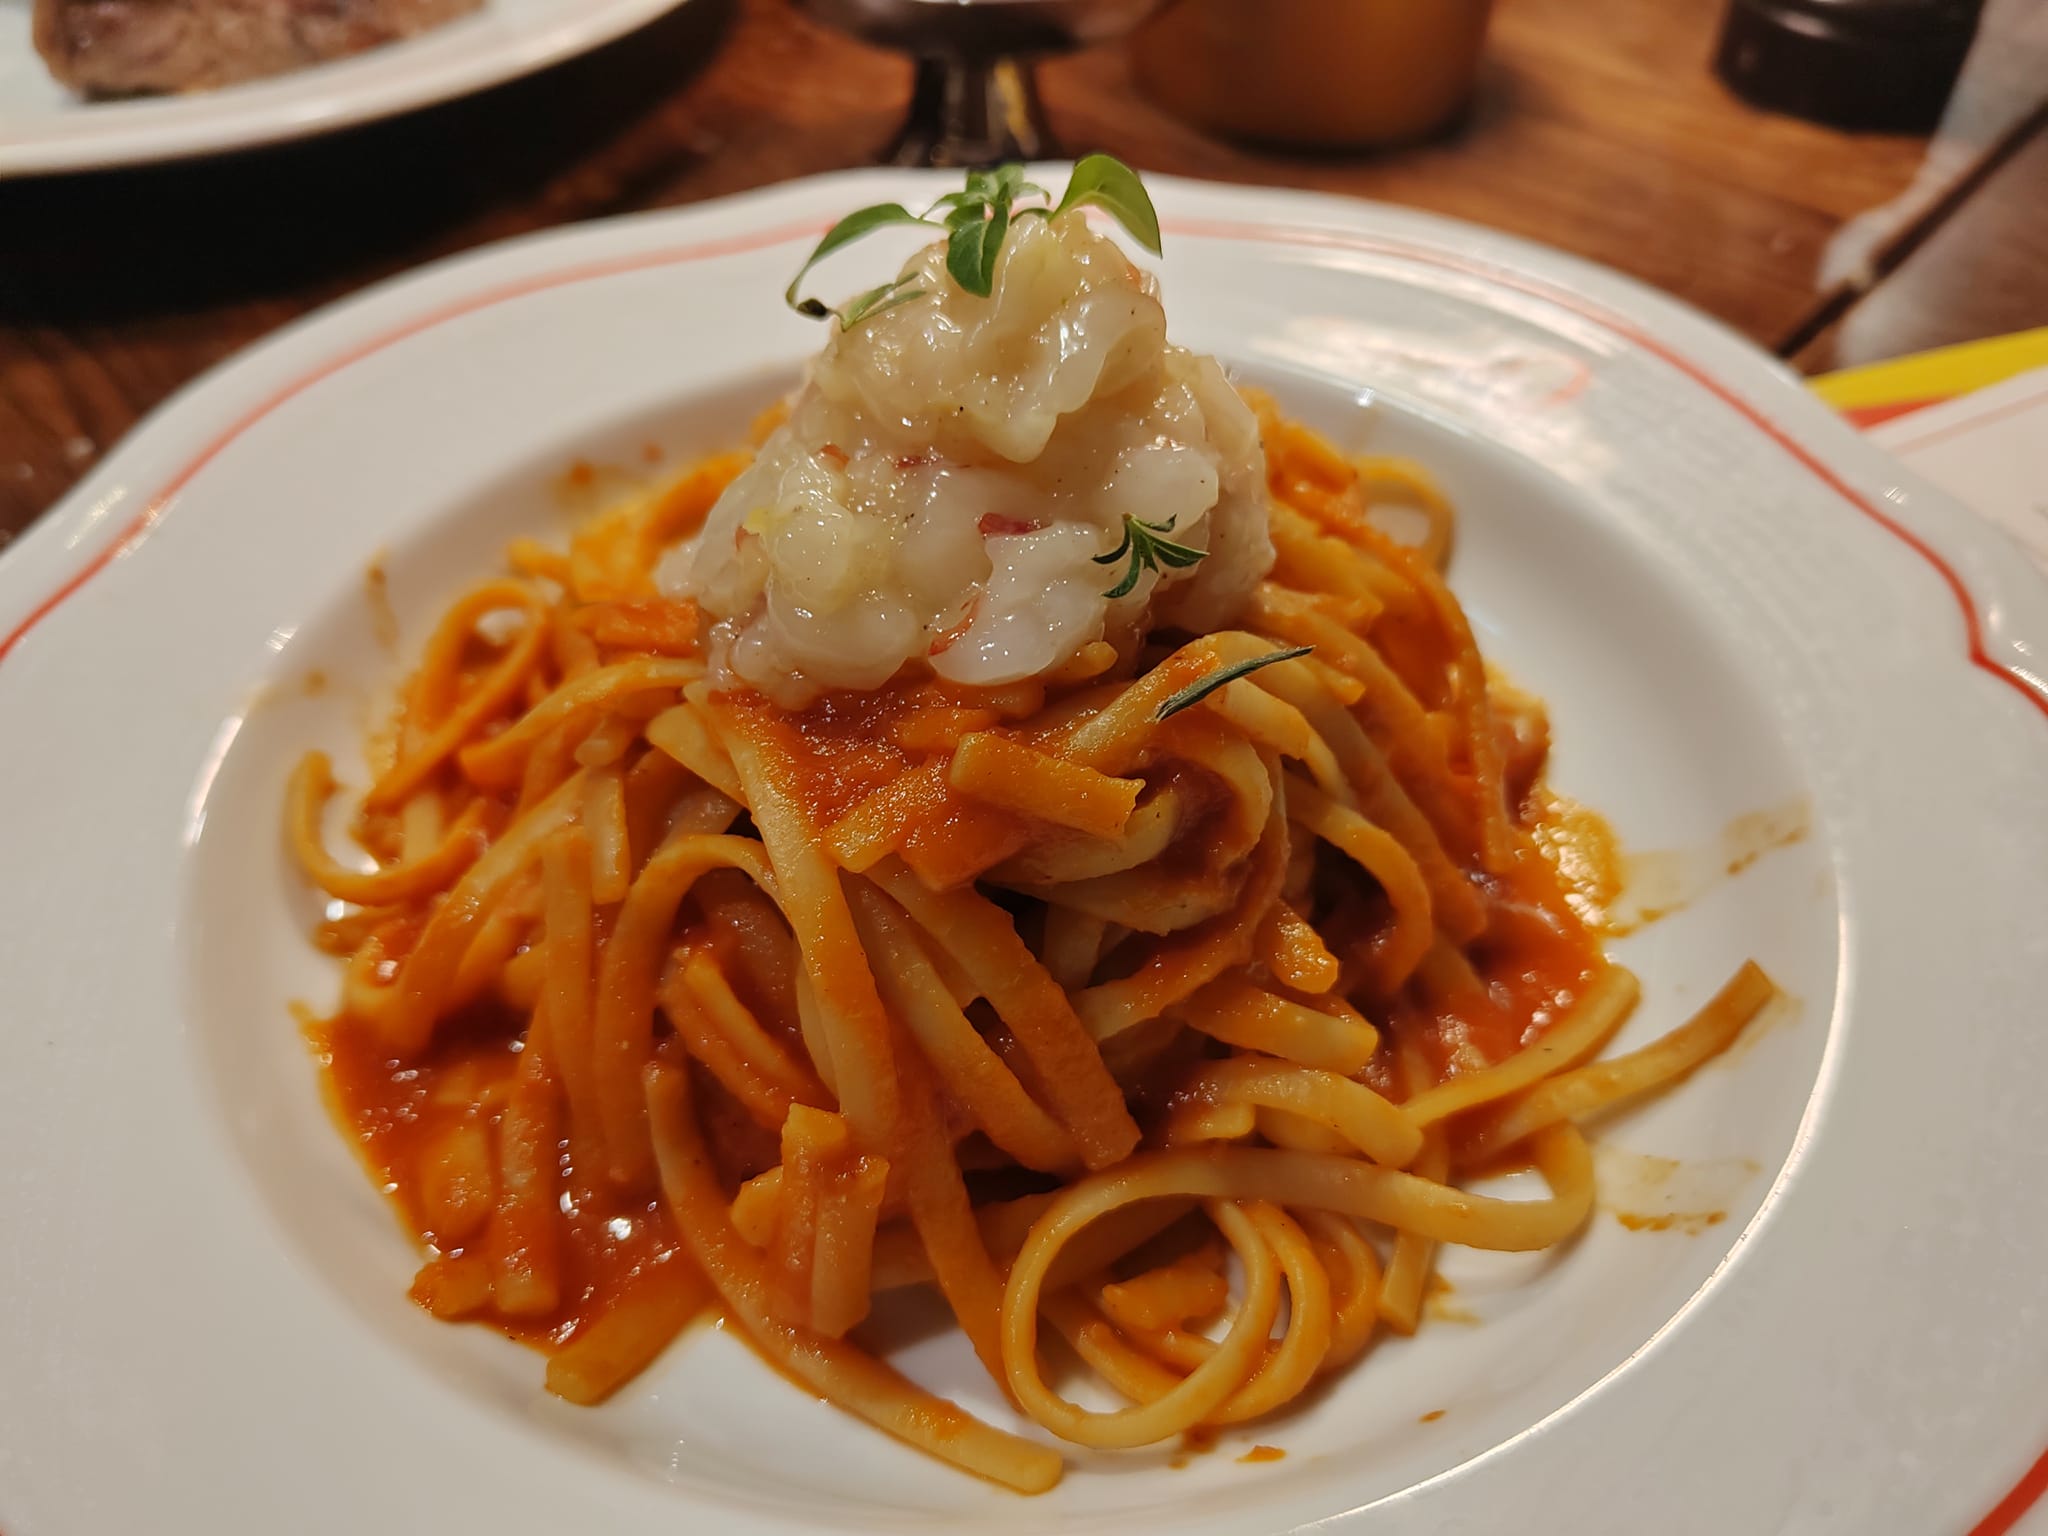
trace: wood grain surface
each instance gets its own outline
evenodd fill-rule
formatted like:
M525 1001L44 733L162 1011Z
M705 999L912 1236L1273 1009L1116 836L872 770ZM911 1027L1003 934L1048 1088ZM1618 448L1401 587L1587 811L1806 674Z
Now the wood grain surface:
M1886 277L1795 354L1794 362L1809 373L1858 366L1901 354L2048 325L2048 113L2044 113L1958 209L1904 253Z
M647 30L544 75L404 118L312 142L189 164L0 184L0 542L45 510L146 412L196 374L306 311L416 263L503 237L615 213L679 204L870 160L892 137L909 84L907 63L814 26L782 0L695 0ZM1798 336L1827 298L1816 282L1825 245L1846 219L1891 199L1912 181L1926 147L1913 137L1848 134L1751 109L1729 95L1708 68L1722 0L1502 0L1479 91L1467 119L1431 144L1364 155L1277 155L1218 142L1166 115L1134 91L1125 55L1108 47L1049 64L1041 77L1054 128L1070 151L1104 148L1143 168L1235 181L1311 187L1427 208L1531 237L1617 267L1698 304L1770 349ZM1960 246L1930 238L1895 300L1881 288L1850 313L1857 357L2048 320L2048 210L2039 152L1985 185L2003 207L1964 224L1974 198L1952 213ZM1987 242L2012 255L1992 282L1975 266Z

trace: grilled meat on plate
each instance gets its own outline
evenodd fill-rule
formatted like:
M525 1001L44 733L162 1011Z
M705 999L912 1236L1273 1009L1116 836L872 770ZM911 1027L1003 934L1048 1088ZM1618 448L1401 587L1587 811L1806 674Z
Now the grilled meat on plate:
M34 0L35 44L58 80L93 95L197 91L284 72L355 53L434 28L479 6L482 0Z

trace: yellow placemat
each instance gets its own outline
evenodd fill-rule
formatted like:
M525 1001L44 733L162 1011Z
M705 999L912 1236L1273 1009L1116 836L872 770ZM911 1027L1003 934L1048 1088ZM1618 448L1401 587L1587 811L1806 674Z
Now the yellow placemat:
M2032 369L2048 367L2048 325L2034 330L1942 348L1819 376L1810 381L1814 391L1858 425L1866 427L1998 383Z

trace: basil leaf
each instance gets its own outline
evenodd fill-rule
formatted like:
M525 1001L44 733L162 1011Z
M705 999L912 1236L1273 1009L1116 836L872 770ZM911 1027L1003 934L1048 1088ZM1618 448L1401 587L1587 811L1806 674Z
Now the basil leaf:
M1155 721L1161 721L1198 703L1228 683L1274 663L1300 658L1313 652L1313 646L1302 646L1248 659L1219 669L1166 700L1155 713Z
M1144 248L1156 255L1161 252L1161 234L1156 211L1136 172L1110 155L1096 153L1079 160L1057 207L1053 210L1054 218L1071 209L1091 205L1100 207L1111 214Z
M839 314L841 330L846 331L876 315L925 295L925 289L905 286L913 279L899 278L856 296L847 302Z
M1049 196L1048 190L1024 179L1024 165L1012 161L999 166L987 176L990 186L989 200L993 203L1013 204L1016 199L1027 194Z
M991 207L988 218L954 227L948 243L947 267L956 282L967 292L984 297L991 296L996 265L1010 221L1008 205L1000 202Z
M802 281L817 264L836 251L878 229L898 224L925 225L929 222L898 204L884 204L862 209L843 218L826 233L794 278L785 293L785 302L794 310L813 318L821 318L833 312L815 300L803 301L796 296Z
M1093 154L1079 161L1056 210L1037 205L1016 210L1016 200L1029 196L1051 199L1047 190L1025 179L1025 168L1016 162L966 174L964 189L939 197L921 216L894 202L866 208L842 218L820 241L786 290L785 300L795 312L817 319L837 314L845 330L889 308L922 296L924 291L906 288L908 277L870 290L836 310L817 299L798 296L805 276L825 258L875 230L900 224L945 230L947 271L963 290L981 297L990 297L1002 246L1014 218L1029 215L1044 217L1090 205L1106 209L1137 241L1156 254L1161 247L1157 215L1136 173L1109 155ZM1157 569L1161 563L1181 569L1200 557L1200 552L1138 535L1132 552L1141 568Z

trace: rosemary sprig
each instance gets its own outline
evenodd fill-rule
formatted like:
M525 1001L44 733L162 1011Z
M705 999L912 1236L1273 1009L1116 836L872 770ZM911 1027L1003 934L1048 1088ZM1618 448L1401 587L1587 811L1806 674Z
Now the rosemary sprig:
M906 276L868 291L836 309L815 298L799 298L802 281L820 261L876 230L904 224L944 230L947 238L947 271L960 288L983 298L992 295L996 265L1012 222L1027 216L1049 218L1083 206L1099 206L1116 219L1144 248L1158 255L1162 244L1157 215L1136 172L1111 156L1093 153L1078 162L1057 205L1048 190L1026 180L1022 165L1008 163L993 170L969 172L963 190L941 197L920 215L897 203L876 205L851 213L828 230L786 290L785 301L797 312L811 318L838 317L842 331L927 292ZM1046 203L1016 207L1020 198L1044 198Z
M1161 721L1198 703L1230 682L1269 665L1306 656L1312 652L1313 646L1299 646L1248 659L1222 667L1166 700L1155 713L1155 721Z
M1128 513L1124 518L1124 538L1116 549L1106 554L1093 557L1094 563L1108 566L1128 559L1128 567L1122 579L1103 595L1112 600L1123 597L1133 590L1144 571L1158 571L1163 567L1178 569L1191 567L1207 557L1207 552L1162 537L1174 530L1177 514L1158 524L1147 523Z

